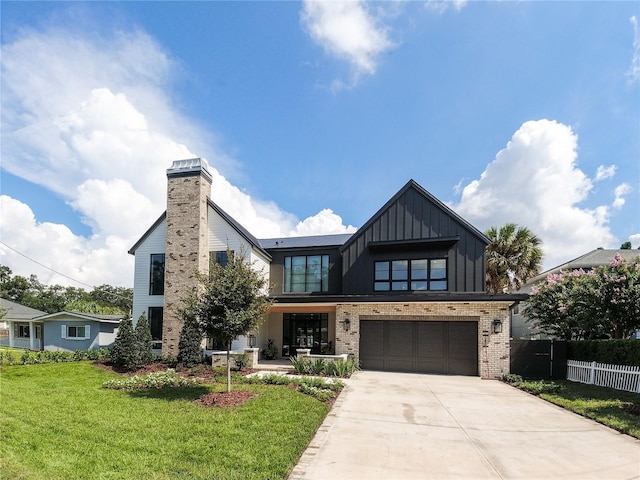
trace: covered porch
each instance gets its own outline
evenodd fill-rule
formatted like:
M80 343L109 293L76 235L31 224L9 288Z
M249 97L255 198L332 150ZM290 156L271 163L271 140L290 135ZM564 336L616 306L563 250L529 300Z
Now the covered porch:
M260 328L257 337L257 344L261 350L265 349L271 340L277 352L276 359L287 359L291 356L296 356L299 349L309 349L311 354L318 355L331 355L335 354L336 330L336 304L315 303L302 305L298 304L276 304L272 306L265 322Z

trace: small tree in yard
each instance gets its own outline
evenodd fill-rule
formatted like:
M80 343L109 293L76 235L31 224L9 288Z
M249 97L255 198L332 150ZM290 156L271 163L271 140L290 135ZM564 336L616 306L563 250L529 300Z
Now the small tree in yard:
M183 327L181 331L179 340L177 361L179 366L183 367L190 368L198 364L202 361L202 334L196 317L190 309L181 310L183 321Z
M134 331L137 346L138 356L138 362L139 366L148 364L153 361L152 338L150 327L145 314L143 313L138 319Z
M135 370L139 365L139 355L137 343L131 318L126 318L120 321L118 331L111 354L111 362L116 366L124 370Z
M187 307L198 321L200 328L208 337L223 342L227 349L227 392L231 392L230 352L233 339L246 334L257 326L269 309L270 303L265 292L267 281L262 273L253 269L249 263L245 262L243 252L237 255L227 250L228 262L224 267L217 263L211 262L209 276L200 278L201 289L185 300Z

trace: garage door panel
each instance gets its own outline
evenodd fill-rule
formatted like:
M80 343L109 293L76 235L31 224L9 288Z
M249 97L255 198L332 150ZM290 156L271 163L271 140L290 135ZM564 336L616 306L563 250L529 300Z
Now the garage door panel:
M386 363L385 370L391 371L406 372L416 372L413 359L405 359L394 357L387 357L387 361Z
M419 358L441 358L444 354L444 322L417 322L417 354Z
M428 373L441 374L445 373L445 367L443 359L427 359L419 358L417 361L417 367L416 371L422 373Z
M412 336L413 338L413 326L414 322L399 322L393 321L388 323L388 355L391 357L414 357Z
M360 328L360 366L365 369L380 370L385 370L384 353L384 321L362 321Z

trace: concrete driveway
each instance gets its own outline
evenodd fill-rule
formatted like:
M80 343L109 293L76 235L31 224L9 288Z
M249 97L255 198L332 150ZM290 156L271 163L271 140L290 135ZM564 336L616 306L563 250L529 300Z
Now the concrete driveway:
M630 479L640 478L640 442L497 381L466 377L362 371L354 375L290 476L289 480L380 479Z

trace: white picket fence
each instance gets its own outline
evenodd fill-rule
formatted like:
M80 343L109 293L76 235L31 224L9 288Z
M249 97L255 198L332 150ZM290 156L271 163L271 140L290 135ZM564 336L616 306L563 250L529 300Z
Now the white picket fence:
M605 364L594 362L567 360L567 380L576 382L608 387L614 389L640 393L640 366L629 366Z

